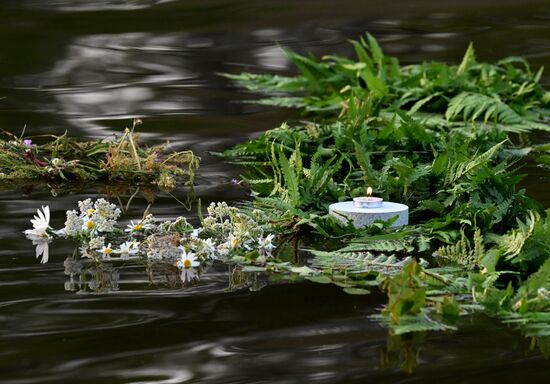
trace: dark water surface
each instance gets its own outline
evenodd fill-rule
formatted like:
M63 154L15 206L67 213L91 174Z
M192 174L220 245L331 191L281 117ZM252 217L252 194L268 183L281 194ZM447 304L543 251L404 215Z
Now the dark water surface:
M1 0L0 5L0 128L19 134L25 125L27 135L68 132L81 137L103 137L119 132L137 116L145 122L140 128L143 142L154 144L170 140L172 149L190 148L203 157L195 193L204 201L238 201L247 193L231 182L239 170L205 154L231 146L296 115L290 111L237 103L252 96L217 76L215 72L263 71L287 73L293 69L277 44L302 52L352 54L347 40L368 30L376 36L387 53L398 56L403 64L426 60L459 61L469 41L474 41L479 59L492 60L509 55L526 56L534 67L550 66L550 1L385 1L121 0ZM64 272L63 260L73 252L70 244L52 244L49 264L37 263L32 245L21 236L37 206L50 204L54 228L63 226L65 209L72 209L78 200L105 192L101 185L77 193L55 190L55 186L28 186L0 192L0 383L305 383L422 382L485 383L550 382L550 364L521 334L483 316L463 319L458 333L432 333L409 340L389 338L384 328L368 319L385 300L380 294L358 297L346 295L337 287L302 283L273 285L258 291L242 290L228 292L229 270L221 264L209 268L195 287L171 287L159 273L153 286L144 271L125 267L117 276L119 290L102 295L72 292L76 285ZM533 167L525 183L529 193L550 207L548 172ZM196 219L195 207L188 213L168 194L160 194L152 210L157 216L168 217L184 214ZM140 217L146 203L138 194L124 219ZM550 89L548 71L542 81ZM404 372L415 364L414 374ZM126 202L132 190L121 197Z

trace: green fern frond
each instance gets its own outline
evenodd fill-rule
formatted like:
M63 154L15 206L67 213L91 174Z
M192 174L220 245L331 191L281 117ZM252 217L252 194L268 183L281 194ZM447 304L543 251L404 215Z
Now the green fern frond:
M468 176L480 166L487 164L494 157L501 147L507 140L505 140L495 145L485 152L466 161L453 163L448 167L447 173L445 177L444 185L447 186L455 184L457 181L463 177Z
M464 120L469 120L474 121L483 116L483 122L492 121L508 125L521 124L526 120L505 103L496 95L487 96L483 94L471 92L462 92L451 99L445 113L446 119L450 121L461 115Z
M300 202L299 181L299 175L286 157L286 155L280 150L278 158L280 168L284 183L280 185L280 188L283 193L283 197L284 197L294 206L298 206Z
M263 105L268 106L290 108L300 108L304 107L308 104L305 102L303 97L291 97L289 96L285 97L281 96L279 97L273 97L250 101L248 103Z
M475 50L474 52L473 44L471 41L457 70L458 75L463 74L468 70L468 68L472 65L476 63Z
M411 260L411 256L400 259L394 255L378 254L374 254L370 252L350 252L341 250L332 252L312 250L311 253L315 256L311 263L315 266L322 268L347 270L350 273L376 272L391 275L400 272L404 266Z
M257 198L255 202L256 207L263 208L266 213L271 213L274 217L279 219L288 214L295 216L295 215L299 215L300 212L287 201L281 198L271 197L266 197L264 198ZM270 208L266 210L265 208Z
M357 243L347 246L340 250L342 252L364 252L368 251L381 252L412 252L414 248L409 241L395 240L372 240L372 241Z
M272 184L274 181L275 180L271 178L261 179L255 179L247 178L243 176L241 176L243 180L247 183L251 185L264 184Z
M228 79L235 81L242 86L250 90L267 92L271 91L286 92L301 90L307 82L302 77L288 77L276 75L247 73L246 72L238 75L225 73L221 73L220 75Z
M525 223L524 223L518 219L518 228L512 230L499 238L498 242L499 246L502 249L504 257L508 260L512 259L517 256L521 252L524 245L527 240L532 234L538 220L540 220L540 216L537 212L529 211Z
M436 250L434 254L435 257L442 257L471 269L476 268L479 264L479 260L481 260L485 254L485 249L481 232L478 228L474 234L473 248L463 232L460 240L453 245L443 246Z

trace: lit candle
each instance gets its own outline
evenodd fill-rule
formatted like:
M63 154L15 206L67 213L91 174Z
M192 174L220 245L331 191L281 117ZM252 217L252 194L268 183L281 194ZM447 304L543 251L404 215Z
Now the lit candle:
M357 197L353 199L354 201L354 205L355 207L364 208L378 208L382 207L383 199L381 198L372 196L373 191L371 187L367 187L367 196Z

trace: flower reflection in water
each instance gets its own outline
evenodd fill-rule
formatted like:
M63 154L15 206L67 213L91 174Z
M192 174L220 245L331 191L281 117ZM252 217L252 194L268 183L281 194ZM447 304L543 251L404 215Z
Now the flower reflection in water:
M65 227L57 231L49 226L49 207L43 207L31 221L33 228L25 231L26 236L36 245L36 256L42 256L42 262L48 262L50 240L63 238L75 241L77 248L73 256L65 260L65 273L69 278L65 285L67 291L105 293L119 290L119 281L122 274L128 276L120 281L127 285L140 286L136 289L147 289L152 285L165 285L174 288L191 285L199 282L201 269L219 260L233 263L235 258L246 264L265 265L268 258L272 258L275 247L273 243L274 235L268 232L271 228L268 220L259 209L246 213L223 202L210 204L201 227L195 228L183 217L162 221L147 213L139 222L131 222L124 231L117 222L122 210L102 198L94 202L90 198L78 202L78 209L66 211Z
M181 271L180 278L183 284L184 283L191 283L195 282L199 280L199 275L195 269L193 268L183 268Z
M64 260L65 272L68 277L64 284L65 290L80 293L98 293L102 294L119 291L122 283L126 289L147 289L152 286L165 286L176 289L198 283L200 277L199 270L193 267L181 269L168 263L157 263L150 265L146 265L137 259L131 259L121 260L111 259L107 261L102 260L76 259L71 256Z

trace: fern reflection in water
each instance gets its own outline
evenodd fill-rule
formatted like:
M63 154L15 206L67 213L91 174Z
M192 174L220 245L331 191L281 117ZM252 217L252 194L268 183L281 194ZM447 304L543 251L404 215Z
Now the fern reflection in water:
M225 76L252 90L266 94L261 104L301 108L307 121L284 125L266 132L258 138L225 151L224 156L247 167L244 176L256 198L252 205L263 208L280 232L301 240L304 248L314 248L312 265L321 273L309 279L320 282L333 282L346 288L383 284L390 296L386 322L397 333L426 329L451 329L458 315L483 310L525 327L528 335L546 336L550 334L550 301L545 293L550 287L548 272L550 223L542 217L541 204L529 198L519 184L523 177L515 168L520 160L547 162L549 145L532 145L526 133L550 130L550 93L539 84L543 68L534 72L523 58L509 57L494 64L478 62L471 44L458 66L431 62L400 67L397 59L385 55L375 39L370 34L352 43L358 60L335 56L309 57L286 51L300 73L293 77L247 73ZM327 205L361 195L367 184L382 192L383 199L406 203L412 207L410 227L395 231L382 222L362 230L339 226L326 216ZM411 259L428 259L434 267L421 267ZM401 280L416 281L415 285L392 289ZM313 180L323 180L322 186L312 193ZM401 312L391 308L410 308Z

